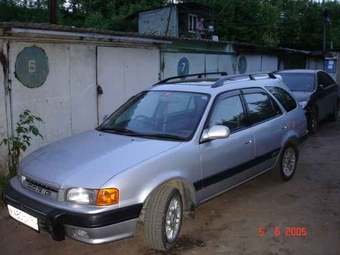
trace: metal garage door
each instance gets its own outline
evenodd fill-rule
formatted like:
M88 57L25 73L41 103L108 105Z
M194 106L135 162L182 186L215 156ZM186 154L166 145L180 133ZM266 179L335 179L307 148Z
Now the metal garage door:
M158 81L159 71L159 49L127 48L120 48L98 47L98 67L97 65L98 84L103 88L103 94L98 97L98 105L99 119L102 120L103 116L111 113L130 97Z

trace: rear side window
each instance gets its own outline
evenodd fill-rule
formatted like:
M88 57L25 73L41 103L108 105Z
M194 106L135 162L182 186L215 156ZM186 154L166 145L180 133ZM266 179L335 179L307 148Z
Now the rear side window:
M274 96L282 105L287 112L291 111L297 107L297 105L295 99L285 90L279 87L266 87Z
M280 75L282 79L282 80L291 91L297 91L312 92L315 88L315 78L314 74L308 73L307 74L301 73L280 73L279 71L278 75Z
M255 93L250 93L244 94L244 96L249 112L249 116L250 120L253 124L261 122L272 118L282 113L278 106L266 93L258 92L253 92Z
M318 72L318 85L321 85L322 84L325 88L335 83L333 79L327 74L323 72Z

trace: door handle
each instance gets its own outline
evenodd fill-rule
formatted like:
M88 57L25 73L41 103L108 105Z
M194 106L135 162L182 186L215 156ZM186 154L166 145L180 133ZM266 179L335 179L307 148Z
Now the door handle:
M245 141L245 145L247 145L252 143L252 140L250 140L246 142Z
M286 125L282 127L282 129L283 131L287 129L287 126Z

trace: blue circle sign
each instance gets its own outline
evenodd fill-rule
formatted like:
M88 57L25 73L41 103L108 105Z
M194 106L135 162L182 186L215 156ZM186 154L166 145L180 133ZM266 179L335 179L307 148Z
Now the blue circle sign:
M184 57L180 59L178 63L177 70L178 76L182 76L190 74L189 73L190 65L188 59Z
M239 58L238 63L238 70L239 74L243 74L246 73L247 67L247 60L245 56L243 55L242 54Z
M48 58L44 50L38 47L34 46L25 48L18 54L15 65L15 75L18 80L24 85L29 88L35 88L40 86L46 81L49 71Z

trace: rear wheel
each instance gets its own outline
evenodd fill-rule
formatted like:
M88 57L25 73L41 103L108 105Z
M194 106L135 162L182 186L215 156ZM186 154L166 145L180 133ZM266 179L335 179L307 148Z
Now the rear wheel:
M332 113L329 117L329 120L334 121L336 121L338 119L339 111L339 100L337 100L336 104Z
M283 150L280 156L279 160L278 171L280 178L284 181L289 181L293 176L295 172L297 164L298 156L297 150L296 149L294 145L288 144Z
M316 109L312 109L311 113L309 114L308 123L308 129L309 133L314 134L317 132L318 127L319 123L317 110Z
M160 250L167 250L171 248L176 242L180 231L182 221L183 213L183 208L182 199L179 191L175 188L168 186L162 186L150 196L148 203L146 207L144 218L144 234L145 242L147 246L153 249Z

